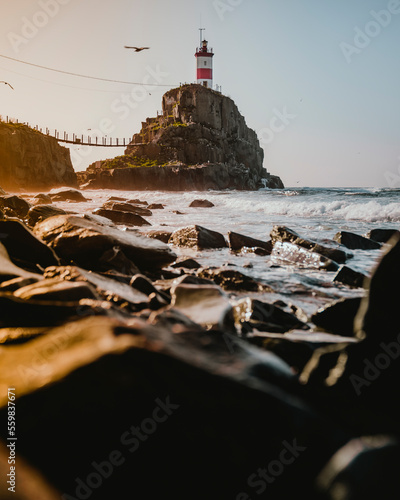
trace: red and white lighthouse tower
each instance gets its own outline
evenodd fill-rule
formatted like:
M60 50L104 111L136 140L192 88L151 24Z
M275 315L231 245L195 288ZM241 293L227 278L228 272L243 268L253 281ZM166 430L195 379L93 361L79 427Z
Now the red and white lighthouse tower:
M202 27L200 30L200 41L201 43L199 48L197 48L195 56L197 64L197 83L212 89L213 85L213 58L214 54L212 49L208 49L208 44L207 40L202 40Z

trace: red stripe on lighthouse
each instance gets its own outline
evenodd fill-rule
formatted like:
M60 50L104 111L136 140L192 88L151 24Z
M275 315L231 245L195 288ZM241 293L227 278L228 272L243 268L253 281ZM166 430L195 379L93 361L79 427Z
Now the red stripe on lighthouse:
M197 79L206 80L211 80L212 78L212 69L202 68L198 68L197 71Z

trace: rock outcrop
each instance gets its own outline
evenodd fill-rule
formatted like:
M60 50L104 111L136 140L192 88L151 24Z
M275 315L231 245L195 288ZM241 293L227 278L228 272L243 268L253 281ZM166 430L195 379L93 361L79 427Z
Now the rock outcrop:
M59 145L56 139L45 135L23 124L5 123L0 121L0 184L4 189L12 191L27 190L49 189L60 186L76 186L77 182L75 173L71 162L69 150Z
M140 133L135 134L124 155L113 159L91 165L86 172L78 174L81 184L87 183L89 188L117 188L179 190L231 189L254 190L262 187L283 188L283 184L279 177L270 175L263 166L264 153L259 143L256 133L248 127L233 100L217 92L199 85L193 84L173 89L164 94L162 103L163 113L155 118L149 118L143 123Z

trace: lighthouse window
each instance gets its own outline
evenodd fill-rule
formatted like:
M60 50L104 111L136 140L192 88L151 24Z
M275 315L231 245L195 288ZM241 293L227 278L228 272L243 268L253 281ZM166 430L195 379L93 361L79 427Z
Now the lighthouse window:
M204 61L204 66L208 65L207 64L207 61Z

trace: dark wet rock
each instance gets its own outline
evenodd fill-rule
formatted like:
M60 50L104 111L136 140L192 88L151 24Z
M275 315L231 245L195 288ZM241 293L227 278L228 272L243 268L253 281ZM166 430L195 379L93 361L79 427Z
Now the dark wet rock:
M13 279L17 277L19 278L30 279L36 280L41 279L41 275L29 272L15 265L11 260L7 251L6 247L0 242L0 282L6 282Z
M307 325L301 321L293 314L286 312L278 306L254 299L246 298L239 301L234 307L235 319L238 327L243 335L255 330L266 332L270 332L283 333L293 329L310 329Z
M356 298L341 299L330 304L320 309L311 316L311 320L318 328L331 333L344 336L350 337L354 336L354 321L357 313L360 307L361 301L361 297L354 297Z
M286 242L276 241L271 254L271 261L272 265L296 265L303 268L320 269L330 271L338 271L339 266L336 262L322 255L292 243Z
M156 203L148 205L148 209L151 210L160 210L165 208L166 207L162 204L158 203Z
M33 207L28 211L27 217L27 221L30 226L34 226L35 224L52 216L66 214L64 210L58 207L41 204Z
M227 247L227 243L223 235L215 231L210 230L198 225L193 225L178 230L172 233L169 243L182 247L194 248L199 250L206 249L223 248Z
M92 464L109 460L111 451L118 450L124 461L124 467L117 467L95 492L96 500L124 499L133 486L140 497L157 498L176 497L194 500L236 498L241 491L249 491L248 476L278 458L285 447L296 451L297 457L285 471L285 477L268 484L268 498L275 500L295 497L297 491L312 492L315 476L336 450L349 441L349 433L342 431L333 421L328 423L290 392L297 386L296 379L287 364L271 353L258 350L228 334L182 326L174 331L165 321L160 329L136 318L125 324L104 318L89 318L54 329L42 337L20 346L9 346L2 355L1 386L12 380L17 396L19 436L19 454L30 463L61 493L76 497L77 477L84 481L94 470ZM144 433L147 442L138 440L138 453L130 430L133 425L149 429L153 414L161 421L152 424L151 435ZM7 416L7 397L2 394L0 420ZM193 481L200 475L203 479L193 488ZM5 440L7 430L2 427L1 436ZM175 460L171 460L171 449L175 450ZM42 439L47 434L58 439ZM157 481L153 480L157 469Z
M356 288L360 288L364 287L367 276L344 265L343 264L332 281L340 283Z
M198 262L193 259L189 258L184 258L183 260L179 260L175 263L171 265L171 267L176 268L194 269L198 269L202 267L201 266Z
M190 204L189 207L198 207L205 208L214 207L215 205L211 202L209 200L203 199L195 199L197 200L193 200Z
M140 272L138 267L129 259L127 258L125 254L118 246L115 246L104 252L102 256L98 259L99 266L99 270L106 271L115 271L120 273L126 276L131 276Z
M0 223L0 240L6 248L9 255L13 262L20 266L28 269L32 271L37 272L46 267L59 264L59 260L55 253L26 226L21 221L11 220L2 220Z
M266 242L237 233L230 231L228 233L229 248L233 251L240 251L243 247L252 248L259 248L264 249L267 255L271 253L273 247L272 242Z
M19 218L25 218L31 206L26 200L21 197L14 195L8 195L4 196L0 196L0 209L9 209L13 211Z
M42 193L38 193L40 194L35 195L33 199L33 203L36 205L44 204L45 205L52 204L52 199L50 195Z
M171 307L177 310L189 318L196 323L206 328L224 328L230 331L234 331L234 325L232 307L226 295L220 288L213 285L202 285L180 284L171 289Z
M85 283L96 289L96 297L115 303L119 303L126 301L136 306L145 306L148 302L148 296L143 291L136 287L97 273L90 271L90 272L80 268L71 266L63 267L51 267L46 269L45 276L46 278L62 280L66 280L66 282Z
M127 224L136 226L151 225L150 223L141 216L131 212L115 210L107 209L103 208L99 208L94 210L93 214L108 218L112 221L117 224Z
M134 205L142 205L147 206L148 204L148 202L144 200L136 199L128 199L127 202Z
M171 231L155 230L151 231L145 232L145 236L151 238L159 240L165 243L168 243L172 233Z
M142 275L138 274L133 276L130 282L130 286L148 296L150 300L150 307L154 309L159 309L159 308L167 305L171 302L171 298L169 294L157 289L149 279Z
M88 201L86 197L78 190L69 188L60 188L51 191L49 195L53 201L63 201L80 202L84 202Z
M96 315L112 315L118 317L123 316L111 307L113 306L108 302L85 299L78 301L55 301L28 299L22 299L8 293L0 293L0 309L2 312L0 319L0 328L9 327L55 326L84 317Z
M30 299L48 301L67 301L72 302L87 298L92 299L99 300L100 298L93 287L88 283L81 281L64 281L57 278L45 279L18 289L14 292L14 296L17 297L28 300Z
M368 231L365 237L380 243L387 243L392 237L396 235L400 236L400 234L399 230L395 229L374 229L369 231Z
M381 248L381 244L377 242L354 233L345 231L340 231L334 235L334 240L350 249L372 250Z
M149 208L145 208L132 204L128 202L123 203L117 202L111 202L109 201L104 204L102 208L110 210L126 212L130 212L137 215L144 216L150 216L153 214Z
M128 200L128 199L124 197L112 196L108 198L108 201L122 201L124 202Z
M185 214L177 210L171 212L178 215L185 215Z
M255 292L271 292L272 290L269 286L265 285L242 273L236 270L223 268L204 268L197 271L197 276L214 281L217 285L228 291L235 291L240 292L244 291Z
M98 261L105 253L117 247L140 269L157 269L175 261L176 255L168 246L156 240L137 235L132 232L121 231L116 228L100 225L72 215L64 215L50 218L36 225L33 231L40 237L62 257L68 262L73 261L82 267L95 270L99 267Z
M352 257L352 255L339 248L335 242L326 242L330 244L323 245L317 242L302 237L294 231L284 226L274 226L270 234L273 246L278 242L288 242L304 248L314 253L317 253L329 259L338 263L344 263L348 259Z
M398 439L391 436L380 435L382 436L364 436L352 440L336 452L318 476L316 480L317 493L319 493L318 500L335 500L339 498L355 500L372 499L384 499L393 500L397 498L400 487L400 481L398 473L400 465L400 447ZM339 496L337 492L344 492Z

